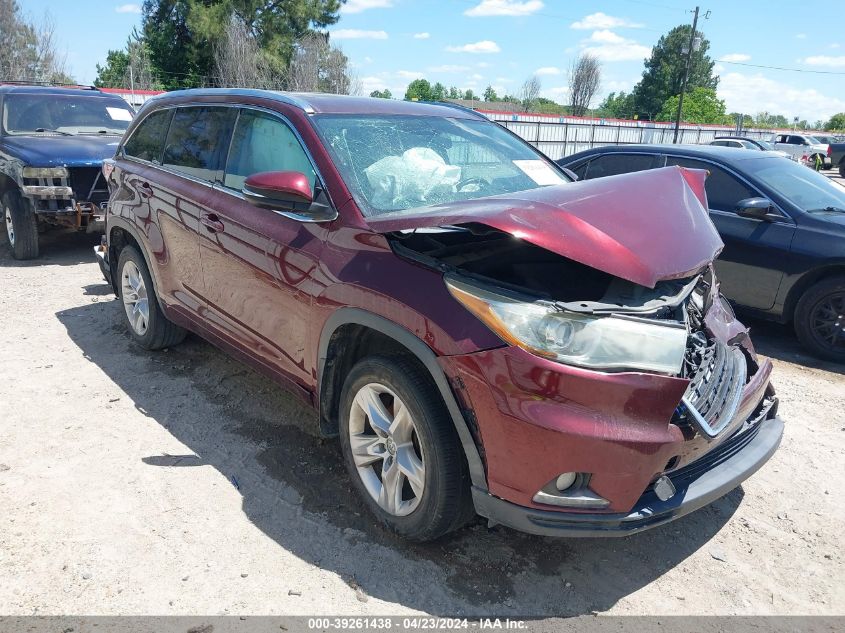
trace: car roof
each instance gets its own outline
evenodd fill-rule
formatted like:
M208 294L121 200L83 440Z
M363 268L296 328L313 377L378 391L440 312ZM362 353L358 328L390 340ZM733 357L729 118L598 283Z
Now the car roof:
M561 159L559 164L566 165L582 159L602 154L623 153L670 154L693 158L705 158L714 159L726 164L730 164L745 160L769 158L783 160L780 156L756 150L745 149L708 145L681 144L677 145L661 144L628 144L616 146L606 146L583 151Z
M240 97L269 99L297 107L309 114L365 114L430 116L488 120L484 116L461 106L449 103L417 102L333 94L288 92L250 89L207 88L172 91L156 96L149 102L176 104L206 97L224 97L234 100Z
M717 136L712 140L739 140L753 142L758 142L763 139L753 139L749 137L737 136Z

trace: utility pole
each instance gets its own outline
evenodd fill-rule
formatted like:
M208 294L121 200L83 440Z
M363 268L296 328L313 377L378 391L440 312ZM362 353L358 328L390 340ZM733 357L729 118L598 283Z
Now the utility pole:
M677 112L674 132L673 145L678 143L679 129L682 113L682 108L691 62L695 40L698 16L699 16L699 8L697 5L695 8L691 34L687 51L687 56Z
M135 104L134 78L134 72L131 57L130 60L129 70L130 76L130 89L132 104L134 108Z

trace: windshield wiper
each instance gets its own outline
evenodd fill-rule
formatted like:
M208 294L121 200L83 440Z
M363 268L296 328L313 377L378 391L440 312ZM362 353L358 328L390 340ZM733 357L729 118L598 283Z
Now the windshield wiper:
M33 131L40 133L44 133L47 132L59 134L67 136L72 136L75 134L61 130L55 129L41 128L37 128Z
M826 207L817 209L808 210L807 213L845 213L845 208L830 206Z

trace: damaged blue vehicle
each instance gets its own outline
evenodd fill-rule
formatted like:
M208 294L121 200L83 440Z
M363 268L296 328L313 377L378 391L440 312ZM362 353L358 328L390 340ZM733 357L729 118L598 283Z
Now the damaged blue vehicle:
M0 86L0 200L5 230L0 231L0 243L7 241L14 259L33 259L39 256L39 235L52 228L69 228L93 233L101 232L109 193L101 170L103 159L113 156L118 142L135 114L128 103L118 96L107 94L94 88L76 88L6 84Z

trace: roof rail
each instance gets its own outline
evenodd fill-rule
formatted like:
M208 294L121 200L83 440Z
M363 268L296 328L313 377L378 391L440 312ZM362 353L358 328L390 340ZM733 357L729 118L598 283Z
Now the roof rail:
M12 80L0 79L0 85L46 87L52 87L74 89L99 91L99 88L92 85L72 84L53 82L30 80Z
M484 119L487 118L474 109L457 103L446 101L422 100L412 100L404 99L404 101L449 107L452 108L475 114L479 119Z

